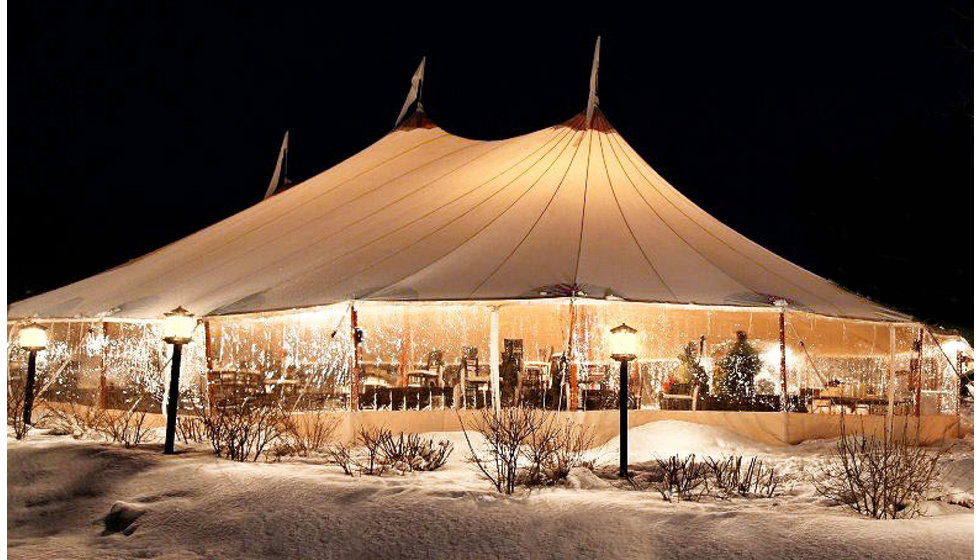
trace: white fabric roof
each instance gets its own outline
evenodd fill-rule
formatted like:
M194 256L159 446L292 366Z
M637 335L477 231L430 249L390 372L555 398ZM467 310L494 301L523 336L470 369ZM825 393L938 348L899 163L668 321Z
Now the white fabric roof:
M846 291L759 246L710 216L665 181L639 156L597 111L589 129L582 114L560 125L499 142L464 139L436 127L419 112L371 146L325 172L195 234L112 270L9 306L9 316L155 318L180 304L198 314L227 314L317 306L345 300L480 300L568 296L574 287L584 297L616 297L631 301L766 306L781 297L796 308L833 316L886 320L908 318Z

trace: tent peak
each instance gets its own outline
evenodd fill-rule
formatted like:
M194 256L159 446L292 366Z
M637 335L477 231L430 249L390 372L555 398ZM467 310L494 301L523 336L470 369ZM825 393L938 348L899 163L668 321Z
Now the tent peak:
M565 126L578 130L587 130L592 129L597 131L606 133L615 132L615 129L597 106L591 116L591 120L586 110L579 113L574 117L561 124Z
M421 110L421 99L422 87L424 80L424 75L426 59L423 55L421 62L416 71L412 76L410 89L395 124L396 129L401 124L409 108L415 103L417 112Z
M438 126L428 117L420 102L414 112L409 116L402 120L395 130L398 131L407 131L417 129L429 129L438 128Z

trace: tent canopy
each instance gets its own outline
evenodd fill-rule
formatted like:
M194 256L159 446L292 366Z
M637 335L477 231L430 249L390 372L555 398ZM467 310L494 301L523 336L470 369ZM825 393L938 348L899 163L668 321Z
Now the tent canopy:
M436 127L420 109L391 133L347 160L294 187L170 245L118 267L70 285L9 305L9 316L157 318L179 304L198 314L231 314L309 307L349 300L493 300L576 296L664 303L769 307L782 298L793 308L832 316L882 320L908 320L904 316L846 291L776 255L722 224L681 194L645 163L597 109L589 126L583 113L559 125L506 140L482 141L458 137Z

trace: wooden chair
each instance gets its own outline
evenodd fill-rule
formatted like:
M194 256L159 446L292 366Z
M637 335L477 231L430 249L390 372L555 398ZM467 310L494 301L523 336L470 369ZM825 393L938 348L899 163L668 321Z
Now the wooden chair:
M428 354L425 366L423 368L410 371L407 374L407 382L409 387L427 388L441 387L443 384L443 352L440 350L433 350Z
M489 366L480 363L478 353L478 349L474 347L464 347L459 370L460 380L460 385L463 389L464 393L464 398L473 402L473 406L477 408L479 392L483 393L483 402L487 401L485 395L489 386L490 375L489 374Z
M697 411L697 402L700 386L696 383L692 383L692 388L690 392L672 393L661 392L660 396L662 409L671 409L668 403L675 402L681 402L690 401L690 411Z

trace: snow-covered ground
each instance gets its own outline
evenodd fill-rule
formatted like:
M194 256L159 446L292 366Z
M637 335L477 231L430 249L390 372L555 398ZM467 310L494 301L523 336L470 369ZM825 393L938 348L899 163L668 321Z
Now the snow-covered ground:
M759 455L792 479L783 495L774 499L665 503L656 492L625 491L587 473L576 473L569 487L541 489L506 497L494 494L465 460L466 445L460 433L431 434L454 442L456 449L448 465L438 472L349 478L336 467L309 461L243 464L217 459L202 450L165 458L154 448L135 450L37 433L21 443L8 438L8 552L11 558L587 558L876 558L973 557L973 509L937 501L930 504L928 516L911 520L873 521L826 504L806 481L833 448L833 441L814 441L791 447L769 447L721 429L667 420L631 429L631 459L637 463L676 453ZM955 444L942 494L947 501L973 504L973 447L971 438ZM614 439L588 453L598 464L615 462L618 448Z

